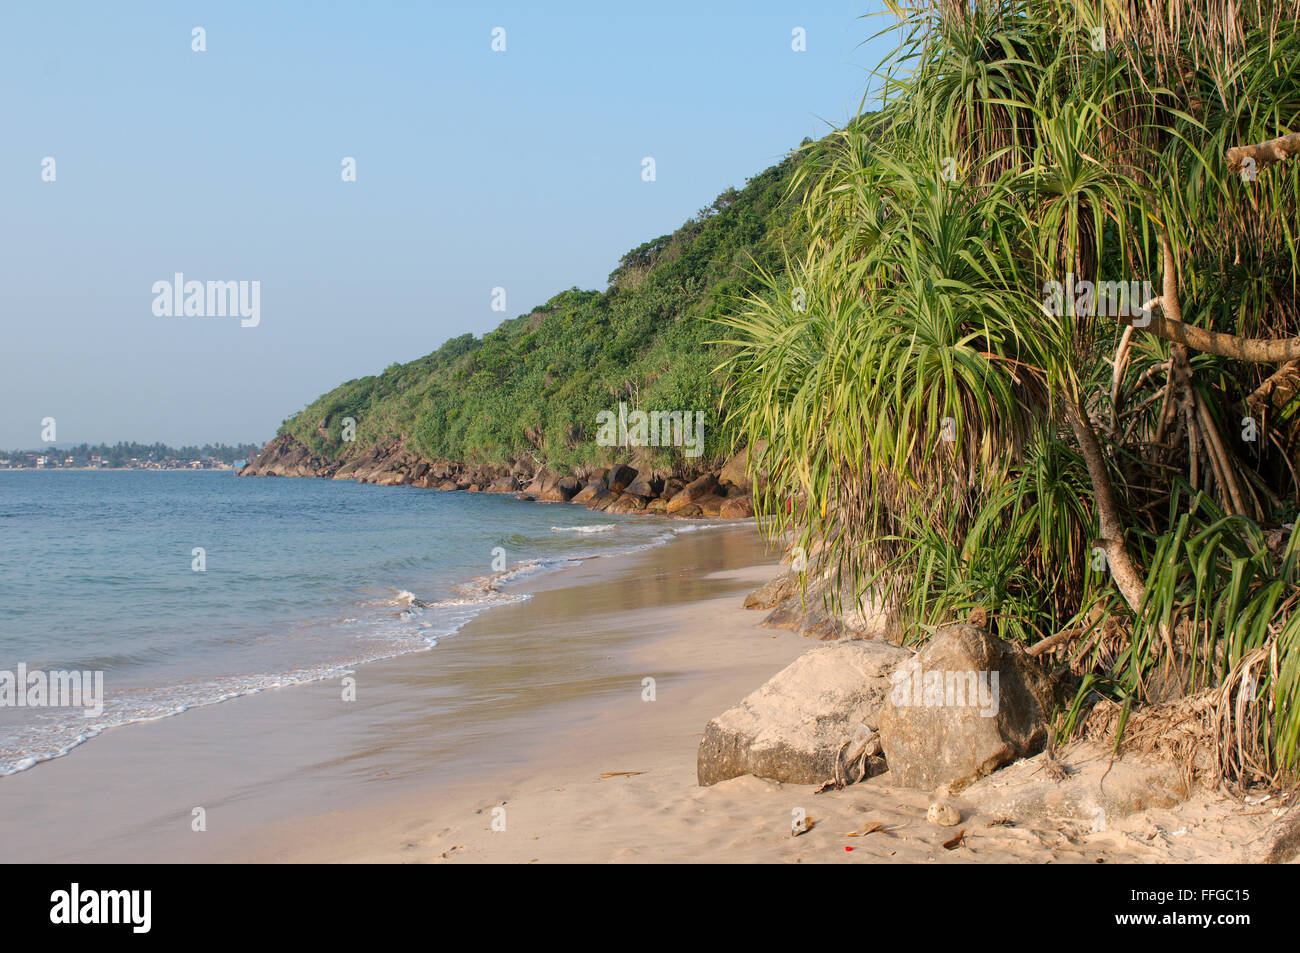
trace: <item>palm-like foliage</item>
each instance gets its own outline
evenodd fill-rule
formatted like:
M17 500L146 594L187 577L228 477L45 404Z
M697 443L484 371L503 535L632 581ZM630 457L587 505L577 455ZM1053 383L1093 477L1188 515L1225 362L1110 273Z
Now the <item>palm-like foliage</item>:
M1239 710L1233 729L1254 739L1248 755L1224 760L1230 778L1269 777L1296 766L1300 685L1295 559L1268 557L1259 524L1295 515L1300 432L1294 418L1300 382L1278 384L1277 368L1195 350L1106 314L1046 307L1045 282L1114 282L1149 282L1162 319L1241 337L1291 337L1297 327L1297 172L1291 163L1243 180L1226 163L1228 147L1268 140L1300 126L1300 3L1214 0L937 0L892 6L908 39L886 72L884 109L857 119L809 156L798 178L813 240L808 255L727 318L733 379L727 403L755 447L751 459L771 490L758 507L773 532L791 531L860 590L877 583L916 622L936 622L979 606L1003 635L1027 641L1077 631L1073 669L1094 689L1138 705L1151 700L1147 673L1164 670L1162 695L1226 686L1270 652L1268 717ZM1118 618L1130 635L1120 648L1092 635ZM1096 563L1105 551L1123 599ZM1137 586L1126 586L1116 561L1127 563Z

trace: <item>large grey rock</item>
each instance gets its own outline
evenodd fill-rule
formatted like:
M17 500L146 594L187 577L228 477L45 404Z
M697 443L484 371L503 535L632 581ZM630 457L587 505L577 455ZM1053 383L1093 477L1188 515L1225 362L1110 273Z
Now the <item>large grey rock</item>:
M791 574L796 579L793 588L784 594L761 624L767 627L789 629L805 637L826 641L845 639L879 639L897 642L900 631L897 613L875 592L864 592L855 599L850 582L843 581L837 603L827 599L829 580L815 579L810 582L806 592L802 591L796 574Z
M780 574L745 597L744 604L745 609L772 609L792 596L797 595L799 587L799 574L791 571Z
M1020 648L996 638L976 626L963 623L942 627L916 656L897 668L893 676L894 684L880 712L880 735L893 784L930 791L944 785L955 792L1011 761L1036 753L1045 746L1054 699L1052 684L1045 672Z
M896 666L910 657L910 651L880 642L857 641L817 647L804 654L736 706L709 722L700 743L697 759L697 777L702 786L747 774L790 783L815 784L835 777L841 752L848 742L857 750L873 741L877 712L890 686L889 675ZM846 761L862 754L860 750L844 751Z
M1077 820L1100 832L1109 821L1154 808L1169 808L1183 802L1191 793L1180 766L1173 761L1130 753L1112 761L1109 751L1086 744L1077 744L1060 753L1057 777L1052 778L1046 752L1014 763L971 785L963 792L963 797L979 805L982 814L1025 822L1058 819Z

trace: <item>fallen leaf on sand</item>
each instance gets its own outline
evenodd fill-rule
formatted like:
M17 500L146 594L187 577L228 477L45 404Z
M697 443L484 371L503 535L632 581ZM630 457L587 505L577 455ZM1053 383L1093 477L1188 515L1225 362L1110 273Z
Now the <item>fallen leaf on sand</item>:
M963 845L965 832L962 828L955 837L943 843L943 847L948 850L954 850L958 847Z
M792 836L796 837L806 833L814 828L816 821L810 817L806 817L803 821L803 826L800 828L792 828Z
M881 822L871 822L866 824L858 830L853 832L848 832L843 836L852 837L864 836L880 830L884 827Z
M615 777L640 775L646 773L642 771L613 771L611 772L604 772L600 775L601 779L605 779Z

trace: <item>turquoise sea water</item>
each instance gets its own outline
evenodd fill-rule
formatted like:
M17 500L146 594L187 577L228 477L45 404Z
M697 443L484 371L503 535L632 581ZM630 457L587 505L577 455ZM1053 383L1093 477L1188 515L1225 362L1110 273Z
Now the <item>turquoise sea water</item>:
M702 528L655 518L610 516L577 506L520 503L511 497L431 491L309 479L239 478L229 471L0 471L0 671L101 671L104 679L104 713L93 719L70 707L0 707L0 775L70 751L106 728L174 714L248 693L344 674L365 661L435 648L476 614L503 602L527 597L511 590L520 579L585 558L661 544L678 532ZM195 571L195 548L204 549L205 571Z

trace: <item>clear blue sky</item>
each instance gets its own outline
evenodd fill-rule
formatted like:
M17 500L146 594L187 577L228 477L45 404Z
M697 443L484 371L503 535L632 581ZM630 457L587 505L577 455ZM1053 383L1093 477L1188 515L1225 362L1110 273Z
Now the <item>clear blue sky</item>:
M889 42L863 43L886 24L883 17L862 18L879 0L816 2L494 3L42 2L0 7L0 323L0 448L40 447L42 417L56 417L58 443L130 440L179 444L268 440L282 420L334 385L426 354L452 335L484 332L571 286L601 289L624 251L675 228L723 191L779 160L787 150L853 115ZM152 286L180 271L189 279L261 281L261 324L244 329L237 318L155 317ZM357 182L340 181L344 156L356 157ZM506 288L507 312L491 311L491 292ZM206 30L206 53L191 50L193 27ZM506 29L506 52L492 52L492 29ZM806 30L807 52L791 50L793 28ZM641 180L645 155L656 159L656 182ZM42 182L42 159L54 157L56 181Z

